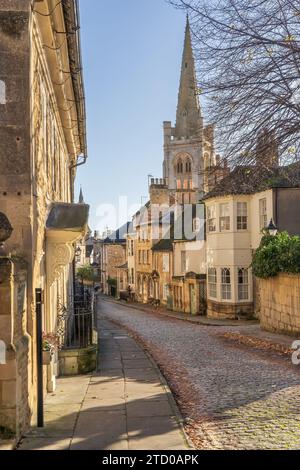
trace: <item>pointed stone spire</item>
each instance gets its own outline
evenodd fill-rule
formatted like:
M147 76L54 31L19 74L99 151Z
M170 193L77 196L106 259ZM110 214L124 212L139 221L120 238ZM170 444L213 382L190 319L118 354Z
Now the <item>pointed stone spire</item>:
M184 48L182 62L181 75L177 109L176 126L176 138L185 137L199 136L203 123L198 96L198 91L195 68L195 64L192 46L190 26L188 15L187 14Z
M83 194L82 187L80 187L79 203L80 204L84 204L84 199Z

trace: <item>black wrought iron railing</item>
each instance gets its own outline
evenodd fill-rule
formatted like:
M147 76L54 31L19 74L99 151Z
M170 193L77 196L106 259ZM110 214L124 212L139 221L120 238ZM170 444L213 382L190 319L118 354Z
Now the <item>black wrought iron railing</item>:
M61 349L81 349L89 347L93 344L93 340L95 327L94 308L94 297L93 293L87 293L86 291L85 295L75 295L75 299L70 300L67 307L62 305L59 305L57 321L57 331L60 337Z
M74 303L74 313L66 317L65 322L65 333L63 349L77 349L86 348L92 344L93 338L93 316L92 311L88 308L80 304Z

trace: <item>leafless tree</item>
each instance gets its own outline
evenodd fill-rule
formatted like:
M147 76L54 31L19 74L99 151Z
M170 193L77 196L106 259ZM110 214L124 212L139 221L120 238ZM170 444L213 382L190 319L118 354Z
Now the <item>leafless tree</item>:
M199 93L205 97L204 101L209 119L216 124L218 143L223 153L234 164L241 162L251 163L255 155L257 136L266 129L273 135L279 145L282 162L299 160L300 99L300 0L169 0L176 7L186 9L189 14L195 49L195 53L199 75Z

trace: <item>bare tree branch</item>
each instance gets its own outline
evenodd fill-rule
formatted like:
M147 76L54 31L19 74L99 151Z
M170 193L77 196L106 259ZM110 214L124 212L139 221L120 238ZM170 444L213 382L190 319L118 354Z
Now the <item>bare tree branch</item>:
M300 2L295 0L169 0L172 5L186 10L189 14L199 75L199 89L204 98L207 116L216 125L217 143L223 155L230 159L231 165L242 164L251 164L256 155L257 136L267 129L279 145L281 163L288 163L299 159L300 101Z

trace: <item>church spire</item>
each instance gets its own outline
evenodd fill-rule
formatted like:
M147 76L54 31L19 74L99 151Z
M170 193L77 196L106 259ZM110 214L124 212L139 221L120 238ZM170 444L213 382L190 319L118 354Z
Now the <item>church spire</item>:
M84 199L83 194L82 187L80 187L79 202L79 204L84 204Z
M176 121L176 138L184 137L186 138L199 135L199 131L202 126L202 120L201 113L197 91L197 85L194 59L192 45L190 26L188 15L187 14L184 48L183 54L178 102Z

